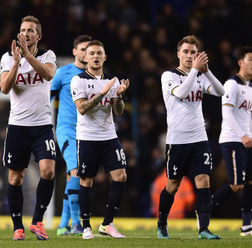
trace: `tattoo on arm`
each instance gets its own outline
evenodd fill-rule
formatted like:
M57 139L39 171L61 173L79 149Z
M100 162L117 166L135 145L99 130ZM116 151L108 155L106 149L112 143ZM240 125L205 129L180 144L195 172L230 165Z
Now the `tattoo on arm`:
M104 95L100 93L97 93L94 97L90 99L92 103L93 100L93 103L97 105L98 103L99 105L99 103L102 99Z
M115 101L114 99L113 109L116 115L119 116L123 113L125 106L124 102L122 101L124 100L120 100L116 99Z
M99 104L99 103L102 99L104 95L99 92L100 93L98 93L90 99L82 102L81 106L84 112L86 112L90 110Z

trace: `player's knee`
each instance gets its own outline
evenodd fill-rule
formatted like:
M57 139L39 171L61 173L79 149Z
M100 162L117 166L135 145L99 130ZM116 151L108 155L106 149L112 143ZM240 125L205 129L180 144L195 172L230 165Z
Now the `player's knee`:
M181 180L174 180L168 179L166 187L166 191L171 195L175 195L179 188Z
M71 170L70 171L70 175L76 177L77 177L77 169L76 168Z
M166 191L171 195L175 195L179 188L179 186L175 186L175 184L172 188L171 186L169 187L166 186Z
M25 178L22 177L14 176L10 178L9 179L9 183L14 186L21 186L23 183L23 179Z
M121 173L121 175L119 177L119 182L126 182L127 178L127 176L126 172L125 172Z
M127 178L126 170L124 169L118 169L120 170L115 170L110 172L111 175L113 180L119 182L126 182Z
M127 175L125 171L120 171L122 172L115 174L117 175L113 175L113 177L112 177L114 181L121 182L126 182L127 178Z
M81 177L80 178L80 185L84 187L92 187L93 185L93 178Z
M9 170L9 174L8 179L9 183L14 186L21 186L23 184L24 176L24 170L17 171L13 170Z
M245 185L230 185L231 188L233 192L238 192L242 190L244 186Z
M53 160L47 159L43 159L45 160L40 160L39 164L40 168L40 173L42 178L48 180L50 180L54 178L55 176L55 161Z
M55 176L55 174L54 169L50 168L49 168L45 170L42 170L41 172L41 176L43 179L50 180L54 178Z
M209 176L206 174L201 174L195 177L195 182L196 188L208 188L210 187L210 183Z

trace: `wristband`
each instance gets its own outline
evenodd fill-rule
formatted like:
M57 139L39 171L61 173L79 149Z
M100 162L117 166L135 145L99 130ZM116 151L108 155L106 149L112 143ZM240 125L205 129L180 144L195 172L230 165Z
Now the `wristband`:
M116 97L116 100L126 100L126 98L124 94L120 94L122 95Z

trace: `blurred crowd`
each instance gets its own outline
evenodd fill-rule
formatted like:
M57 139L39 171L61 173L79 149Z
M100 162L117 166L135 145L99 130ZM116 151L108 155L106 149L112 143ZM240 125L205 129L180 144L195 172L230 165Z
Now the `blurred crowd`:
M127 157L128 169L127 193L121 208L120 214L124 216L134 216L149 217L154 215L151 210L151 191L154 180L163 171L165 160L164 156L166 125L166 114L161 91L160 77L163 72L178 66L176 51L177 42L184 36L191 34L196 35L201 41L201 50L205 50L210 58L209 67L222 83L230 76L237 72L236 51L239 46L252 44L251 20L252 6L252 0L107 0L2 0L0 4L0 55L9 50L11 42L18 32L21 18L27 15L33 15L38 18L42 24L42 39L39 43L39 47L53 50L57 56L72 56L72 43L75 37L81 34L87 34L103 42L108 57L105 63L105 70L107 74L120 78L129 78L131 83L130 89L127 95L126 110L122 116L115 119L118 134ZM221 170L223 163L218 145L221 117L220 99L217 100L205 95L203 107L206 125L214 160L214 170ZM227 180L224 173L213 173L212 186L213 190ZM2 148L7 120L2 119L3 114L2 105L0 105L1 116L0 127L0 139ZM102 191L106 189L100 185L110 178L98 178L94 190L103 198ZM0 167L0 193L4 196L4 182L7 181ZM64 193L59 181L57 188L61 192L58 198ZM64 164L56 169L60 176ZM94 203L94 212L99 216L99 208L95 208L96 203ZM4 207L0 205L0 213L4 213ZM64 163L59 155L58 164ZM61 204L60 198L55 204ZM61 210L59 210L56 214L60 215Z

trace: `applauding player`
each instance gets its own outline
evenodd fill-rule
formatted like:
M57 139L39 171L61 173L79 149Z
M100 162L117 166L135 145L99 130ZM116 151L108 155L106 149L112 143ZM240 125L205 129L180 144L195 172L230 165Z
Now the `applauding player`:
M37 45L42 36L41 29L41 25L38 19L32 16L27 16L22 19L20 29L20 33L17 35L18 41L12 41L12 52L4 54L1 60L1 91L6 94L10 93L11 108L3 155L4 166L9 167L8 186L8 200L10 212L14 226L14 235L13 240L24 240L25 236L25 230L22 221L23 200L22 187L26 168L28 167L31 151L35 156L35 161L39 163L40 173L41 177L37 187L36 200L36 205L30 229L32 233L36 234L38 240L47 240L48 238L42 222L44 213L51 199L54 187L55 165L56 154L54 138L51 121L50 92L51 81L56 71L56 58L54 53L50 50L42 50L37 48Z
M129 80L122 80L121 85L116 77L112 78L103 73L103 65L106 59L104 47L101 42L96 40L88 43L86 50L86 60L88 63L88 69L84 72L73 78L71 84L71 91L74 102L77 108L77 152L78 168L77 175L80 176L79 202L84 231L82 236L84 240L94 238L90 223L91 209L91 188L93 184L93 179L96 175L100 164L102 164L106 173L110 173L112 180L112 184L108 196L104 221L98 229L101 234L112 236L114 238L124 238L125 236L119 233L115 228L113 224L113 219L116 212L119 209L123 195L126 179L126 160L124 152L116 133L113 118L112 111L117 115L121 115L124 110L124 104L122 96L129 86Z
M167 219L169 212L174 200L174 196L178 189L183 176L190 173L194 179L196 187L196 210L199 226L199 239L219 239L219 236L212 234L208 229L210 218L210 186L209 177L212 165L211 155L209 148L202 111L202 106L203 94L205 93L221 97L224 93L224 89L222 85L210 71L208 67L208 55L204 52L198 53L198 40L193 36L187 36L178 42L177 51L177 55L179 59L179 67L171 71L164 72L161 79L163 96L167 112L167 125L168 127L166 139L166 148L167 170L168 181L160 196L158 225L157 230L158 238L168 239L169 237L167 226Z

